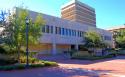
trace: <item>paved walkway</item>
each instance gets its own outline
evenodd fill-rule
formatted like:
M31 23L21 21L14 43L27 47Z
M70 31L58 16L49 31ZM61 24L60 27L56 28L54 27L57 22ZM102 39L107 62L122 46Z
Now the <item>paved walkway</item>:
M15 71L0 71L0 77L125 77L125 57L121 56L120 57L109 59L94 61L88 61L80 60L60 59L54 60L57 61L59 63L59 67L55 67L43 68L31 69Z

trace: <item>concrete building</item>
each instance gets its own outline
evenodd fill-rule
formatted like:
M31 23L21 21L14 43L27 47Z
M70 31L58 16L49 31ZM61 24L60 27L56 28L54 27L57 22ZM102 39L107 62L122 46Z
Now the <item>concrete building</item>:
M61 15L63 16L60 16L64 19L75 21L83 24L87 24L85 25L96 27L96 18L95 9L89 6L88 5L81 2L77 0L71 0L69 3L65 4L61 7Z
M114 27L107 29L108 31L112 32L120 30L125 30L125 25L119 25L121 26Z
M40 43L39 45L31 46L30 45L30 50L33 51L38 51L42 54L59 54L64 52L62 51L70 51L72 49L76 49L78 50L80 45L84 45L84 43L85 41L83 36L85 32L90 31L88 30L95 31L101 34L104 39L104 41L108 43L111 47L112 45L112 33L108 31L94 27L90 26L80 23L68 20L63 19L56 17L44 14L43 13L43 17L46 22L46 24L43 28L42 31L43 33L40 39ZM33 11L29 11L30 15L30 17L32 17L34 19L38 13Z
M101 29L97 28L94 26L87 24L82 23L75 21L73 21L69 20L56 17L44 14L42 14L43 17L46 22L46 24L43 28L42 26L42 31L43 33L40 39L40 43L39 45L31 46L30 44L30 50L33 51L37 51L41 53L42 54L60 54L64 52L65 51L71 51L69 50L74 49L79 50L79 46L82 45L84 45L85 41L83 36L85 32L89 31L89 30L98 32L99 33L102 35L104 41L107 42L111 47L113 42L112 39L112 33L108 31ZM29 16L34 20L38 13L33 11L30 11L29 9ZM22 10L18 8L16 8L16 12L17 14L19 10Z

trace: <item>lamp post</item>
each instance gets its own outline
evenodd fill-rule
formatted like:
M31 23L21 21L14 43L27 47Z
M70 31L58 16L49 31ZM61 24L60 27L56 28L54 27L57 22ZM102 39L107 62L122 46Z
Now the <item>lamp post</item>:
M26 61L26 65L27 69L29 66L29 62L28 58L29 54L28 49L28 35L29 29L28 28L29 22L29 18L27 16L25 20L26 26L26 58L27 56Z

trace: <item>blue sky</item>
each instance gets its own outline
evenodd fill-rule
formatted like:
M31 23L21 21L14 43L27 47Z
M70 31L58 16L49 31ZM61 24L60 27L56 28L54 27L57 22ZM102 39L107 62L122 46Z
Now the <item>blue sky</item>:
M125 0L79 0L93 7L93 9L94 7L96 11L97 27L105 29L112 27L121 25L125 24ZM55 16L59 17L61 16L60 13L61 5L62 5L67 2L71 0L0 0L0 9L6 9L4 8L8 9L14 6L20 6L22 4L28 8L28 9L39 12Z

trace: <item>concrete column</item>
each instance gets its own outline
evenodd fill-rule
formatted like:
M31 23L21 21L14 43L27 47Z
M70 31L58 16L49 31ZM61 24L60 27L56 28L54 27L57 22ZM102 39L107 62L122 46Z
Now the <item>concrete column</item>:
M57 52L56 45L54 42L52 45L52 53L54 56Z
M75 46L76 51L77 50L79 50L79 47L77 43Z
M52 45L52 55L53 55L57 54L56 41L56 37L55 39L56 35L55 37L56 33L56 29L55 28L57 27L53 26L53 32ZM53 25L54 25L54 24L53 23Z

